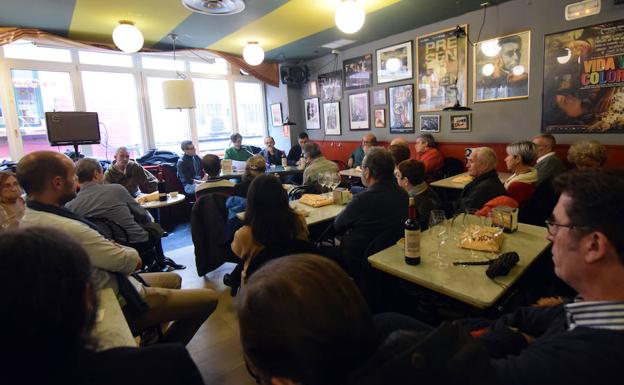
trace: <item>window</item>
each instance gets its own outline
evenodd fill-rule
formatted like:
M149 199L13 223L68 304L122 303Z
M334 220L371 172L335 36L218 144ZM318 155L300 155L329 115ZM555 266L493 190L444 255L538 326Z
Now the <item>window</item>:
M202 62L190 62L190 71L194 73L216 74L225 75L229 74L230 71L229 64L226 60L218 57L212 57L205 59L206 61Z
M208 151L223 150L229 143L229 138L232 132L232 118L230 106L230 92L227 80L209 79L203 79L195 78L193 79L196 101L196 107L195 112L198 137L202 151Z
M235 82L235 89L238 129L239 133L245 138L245 143L252 144L262 145L266 130L266 125L264 117L264 106L262 88L261 83L241 82Z
M155 144L158 149L172 151L177 153L181 152L180 145L181 141L191 139L189 127L189 117L188 110L165 109L162 92L162 82L166 80L172 80L174 79L147 77L148 94L150 106L150 112Z
M7 58L19 59L38 60L59 62L70 63L72 60L70 50L66 49L48 48L35 45L33 42L26 40L18 40L3 47L4 55Z
M80 63L85 64L91 64L108 66L127 67L133 67L133 62L132 57L128 55L116 54L105 53L88 51L79 51L79 57Z
M64 72L41 71L35 70L13 70L11 72L20 132L24 146L24 153L47 149L57 149L51 147L48 141L45 120L45 112L56 111L75 111L74 105L71 81L68 73Z
M138 157L142 151L142 138L135 81L133 74L83 71L82 75L86 107L87 111L99 113L101 144L92 146L92 155L107 158L120 146L127 146L131 151L131 156Z
M0 159L8 159L10 158L7 138L6 127L2 110L2 106L0 104Z
M145 56L141 60L143 68L147 69L158 70L163 70L185 72L185 63L181 60L176 60L174 65L174 59Z

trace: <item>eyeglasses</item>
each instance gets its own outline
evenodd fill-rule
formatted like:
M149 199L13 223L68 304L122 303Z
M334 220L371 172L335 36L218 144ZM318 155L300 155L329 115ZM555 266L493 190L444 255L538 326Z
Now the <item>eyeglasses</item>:
M554 219L550 219L545 221L549 235L554 236L558 233L560 227L564 227L569 229L571 230L575 229L580 230L586 230L590 228L587 226L583 226L571 224L561 224L554 221Z

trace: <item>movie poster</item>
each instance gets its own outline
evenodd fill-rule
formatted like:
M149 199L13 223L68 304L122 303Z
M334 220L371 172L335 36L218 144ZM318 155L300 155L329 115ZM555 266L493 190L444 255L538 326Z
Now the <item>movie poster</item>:
M544 36L545 42L542 123L542 132L549 133L624 133L624 21L616 21Z
M463 37L457 38L456 33L456 28L418 38L417 49L417 70L418 78L417 82L418 92L417 109L422 112L427 111L439 111L446 107L452 107L458 100L461 105L465 106L467 102L467 39ZM468 32L467 26L463 24L464 31Z

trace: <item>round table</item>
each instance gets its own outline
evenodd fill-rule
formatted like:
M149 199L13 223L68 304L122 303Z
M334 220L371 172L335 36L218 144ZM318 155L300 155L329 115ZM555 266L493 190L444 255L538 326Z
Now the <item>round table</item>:
M167 194L167 200L165 201L155 200L157 201L150 201L142 203L141 206L146 209L156 209L169 206L175 205L180 203L185 200L185 195L178 193L176 197L172 197L171 194Z

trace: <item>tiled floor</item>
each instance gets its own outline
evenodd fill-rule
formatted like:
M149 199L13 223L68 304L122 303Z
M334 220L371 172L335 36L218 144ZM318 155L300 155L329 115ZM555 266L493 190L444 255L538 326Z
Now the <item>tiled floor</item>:
M238 328L234 305L234 298L230 296L230 291L223 283L223 275L230 272L234 268L234 264L227 263L204 277L198 277L195 266L193 249L192 245L168 251L167 256L188 267L184 270L175 271L183 278L183 288L193 288L206 287L211 288L219 293L219 303L217 308L186 347L196 363L207 385L252 385L256 382L250 377L245 368L238 333Z

